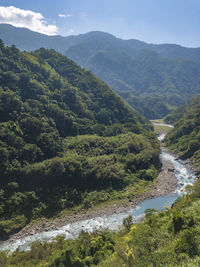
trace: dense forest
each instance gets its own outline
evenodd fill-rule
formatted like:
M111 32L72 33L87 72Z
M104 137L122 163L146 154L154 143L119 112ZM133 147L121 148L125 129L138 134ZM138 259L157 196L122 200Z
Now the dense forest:
M186 104L182 105L181 105L172 111L166 116L164 118L164 122L168 124L174 124L182 117L184 113L186 108Z
M161 118L166 115L175 107L185 103L190 98L196 95L200 92L199 81L200 83L200 63L194 60L181 58L182 59L172 58L168 58L149 48L144 48L136 49L130 45L119 43L114 37L101 33L91 33L86 39L78 44L71 47L67 50L65 54L82 66L89 69L113 88L131 105L149 119Z
M196 96L196 97L192 99L184 109L181 117L175 124L175 128L167 135L166 139L166 143L172 151L178 154L182 159L186 159L190 158L197 164L197 168L199 172L200 170L200 117L200 96Z
M14 46L6 47L0 42L0 161L0 233L1 239L5 239L11 234L19 230L32 220L42 216L51 217L64 210L77 209L87 209L99 203L115 199L126 198L141 193L147 185L152 183L158 172L160 147L152 130L152 125L129 106L106 85L90 72L81 68L64 56L52 50L41 49L31 53L21 52ZM131 186L132 190L125 190ZM138 184L135 190L134 184Z
M168 44L157 45L149 44L136 40L122 40L110 34L102 32L90 32L82 35L65 37L59 36L48 36L33 32L27 29L17 28L10 25L2 25L0 27L0 37L9 45L14 44L22 50L34 50L41 47L52 48L67 56L83 67L90 70L108 84L132 106L139 112L149 119L161 118L165 116L176 107L187 102L191 98L200 93L200 52L200 48L186 48L178 45Z
M62 236L57 238L51 243L43 243L37 242L33 243L30 251L22 252L16 252L10 255L5 252L0 252L0 262L2 266L15 266L21 264L24 266L45 266L54 267L63 266L82 267L91 266L108 267L112 266L129 267L133 266L140 267L142 266L191 267L200 265L200 214L199 210L200 198L200 182L198 179L195 184L186 188L187 194L181 198L177 199L173 205L165 211L146 210L144 221L140 223L132 225L132 220L131 216L124 219L123 228L118 232L103 231L101 232L88 233L82 232L78 239L74 240L65 240ZM198 171L200 171L199 150L199 127L200 105L200 98L198 95L188 103L183 114L175 126L167 135L166 142L171 150L179 154L181 158L187 159L191 157L196 164ZM77 141L76 136L68 146L72 149ZM76 149L76 152L84 150L82 141Z
M129 200L140 195L152 185L160 169L160 147L150 123L127 104L103 82L89 71L78 66L71 60L53 50L40 49L34 52L20 52L15 46L6 47L1 40L0 45L0 213L0 239L4 240L34 220L59 216L65 211L79 212L110 201ZM198 180L194 185L186 188L187 194L177 200L172 206L164 211L146 210L144 221L133 225L131 216L125 218L121 229L118 233L106 230L92 233L82 232L76 240L66 240L61 236L50 243L36 241L28 251L10 253L0 250L0 266L10 267L15 266L83 267L90 266L108 267L113 266L127 267L134 266L158 266L177 267L182 266L191 267L200 265L200 214L199 210L200 198L200 183ZM146 66L154 66L151 72L148 68L141 75L148 78L144 84L152 84L153 75L159 79L163 91L152 85L151 90L140 95L135 88L133 93L127 84L120 94L137 108L150 116L166 115L173 106L183 104L165 117L165 122L174 124L174 128L168 132L164 144L183 160L190 159L200 173L200 96L193 97L187 105L182 103L199 92L199 73L196 68L199 64L192 58L179 59L177 51L177 59L170 58L170 52L164 45L159 52L154 50L150 53L143 43L144 49L134 54L134 60L144 60ZM107 53L101 51L101 57L88 58L107 65ZM112 60L117 56L117 49L110 52L112 65L123 70L123 66L118 67ZM122 52L118 59L121 63L126 57ZM164 65L168 72L160 69L159 64ZM82 51L82 44L77 44L76 49ZM166 102L175 99L171 106ZM143 44L134 42L135 47ZM125 86L120 80L116 83ZM125 60L128 67L132 64ZM162 55L169 56L164 60ZM197 77L191 82L193 76ZM180 52L179 47L175 48Z

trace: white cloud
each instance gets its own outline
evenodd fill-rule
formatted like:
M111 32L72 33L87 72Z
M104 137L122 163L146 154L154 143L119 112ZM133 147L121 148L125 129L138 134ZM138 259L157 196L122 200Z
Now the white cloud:
M53 35L57 34L58 31L58 27L47 22L41 13L37 13L30 10L24 10L11 6L6 7L0 6L0 23L3 23L10 24L17 27L24 27L34 31L49 35Z
M72 15L70 14L59 14L58 16L61 18L65 18L72 17Z

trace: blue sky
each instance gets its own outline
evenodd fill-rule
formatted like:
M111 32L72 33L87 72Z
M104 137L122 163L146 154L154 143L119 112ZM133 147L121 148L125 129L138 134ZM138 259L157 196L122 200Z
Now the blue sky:
M190 47L200 47L200 0L0 0L0 23L9 23L14 25L27 27L33 30L48 34L75 35L91 31L98 30L111 33L123 39L138 39L150 43L175 43ZM16 8L7 8L11 6Z

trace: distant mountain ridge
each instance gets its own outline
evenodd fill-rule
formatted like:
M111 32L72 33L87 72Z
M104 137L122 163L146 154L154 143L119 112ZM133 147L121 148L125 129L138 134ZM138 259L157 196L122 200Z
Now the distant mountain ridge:
M23 50L30 50L30 51L38 49L42 47L47 48L47 49L52 48L59 52L64 53L68 50L67 49L81 41L83 41L89 37L93 37L100 36L101 38L106 36L119 42L124 43L128 46L135 49L150 49L155 51L164 56L174 58L180 58L191 59L196 61L200 61L200 47L196 48L190 48L184 47L180 45L174 44L150 44L134 39L124 40L116 37L111 34L103 32L97 31L90 32L85 34L81 34L76 36L71 35L66 37L58 35L50 36L36 32L34 32L26 28L15 27L9 24L0 24L0 37L4 42L8 46L14 45ZM31 38L35 38L35 43Z
M162 117L168 114L171 109L187 102L192 97L200 93L200 48L186 48L179 45L171 44L167 44L155 45L136 40L122 40L110 34L96 31L76 36L69 36L65 37L59 36L48 36L28 30L24 28L17 28L10 25L0 24L0 37L6 45L15 45L22 50L35 50L41 47L48 48L52 48L61 53L67 56L81 66L90 70L108 84L132 106L139 112L149 119L158 118Z

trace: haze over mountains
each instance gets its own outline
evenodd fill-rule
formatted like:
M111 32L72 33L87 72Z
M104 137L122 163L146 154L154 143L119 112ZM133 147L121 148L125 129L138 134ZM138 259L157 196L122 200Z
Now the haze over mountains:
M137 40L133 39L129 40L123 40L116 37L108 33L98 31L94 32L90 32L85 34L81 34L77 36L65 36L67 37L57 35L55 36L50 36L36 32L34 32L26 28L15 27L11 25L7 24L0 24L0 35L6 45L10 46L14 44L21 50L34 50L38 49L42 47L47 48L52 48L56 50L61 53L65 53L70 47L88 39L89 38L99 37L99 41L105 42L105 39L114 41L117 44L121 44L121 47L126 45L134 49L150 49L155 51L164 56L171 58L179 58L189 59L197 61L200 61L200 48L189 48L174 44L159 44L161 45L153 44L149 44L142 41Z
M70 36L66 37L58 36L48 36L34 32L24 28L17 28L10 25L0 24L0 37L6 45L15 45L22 50L35 50L41 47L48 48L52 48L61 53L67 56L83 67L90 70L107 83L138 111L149 119L164 117L173 108L184 103L192 97L200 93L200 48L186 48L178 45L170 44L165 44L159 45L149 44L136 40L124 40L117 38L110 34L102 32L92 32L76 36Z

